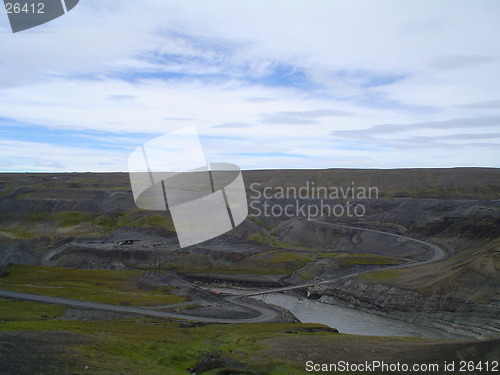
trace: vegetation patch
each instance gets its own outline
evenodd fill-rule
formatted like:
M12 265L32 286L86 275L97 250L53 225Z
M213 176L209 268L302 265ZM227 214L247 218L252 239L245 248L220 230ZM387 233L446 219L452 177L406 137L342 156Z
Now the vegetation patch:
M261 252L250 255L242 259L232 259L229 257L226 259L212 259L212 257L206 254L174 254L161 264L163 269L175 269L186 274L212 273L221 274L269 275L286 275L299 270L299 276L305 279L319 271L314 266L317 262L321 262L323 267L331 268L321 261L326 258L334 259L338 265L346 267L356 265L394 265L399 263L397 258L388 257L368 254L334 253L314 253L306 251L289 251L276 249ZM307 272L302 272L303 267L310 268Z
M115 227L115 221L111 216L104 214L103 215L99 215L93 219L93 223L99 228L105 232L108 232L112 231Z
M72 368L70 372L60 369L50 373L95 374L99 375L126 374L176 375L187 374L189 369L197 369L196 373L206 375L225 374L278 375L291 375L304 374L306 360L313 360L318 363L328 363L343 360L355 363L382 358L388 362L400 361L410 363L413 358L424 358L433 352L433 360L455 359L459 344L462 351L471 344L446 341L427 339L395 337L375 337L338 334L319 324L270 323L262 324L221 324L189 326L183 323L176 323L150 319L115 321L63 321L53 320L31 321L9 321L0 325L0 334L7 333L12 340L13 335L40 332L48 343L57 341L67 343L68 350L57 355L69 364L85 364L80 367ZM76 343L71 335L63 336L62 332L87 338L84 342ZM16 348L21 356L25 353ZM13 350L7 345L6 350Z
M93 217L86 213L79 211L75 211L71 212L62 212L56 213L52 215L52 219L59 225L63 227L74 226L83 223L88 222L92 222Z
M212 260L208 255L202 254L176 254L171 256L161 265L165 269L170 269L174 268L186 274L210 273L227 274L266 275L288 274L304 266L313 260L311 256L291 251L272 250L250 255L240 260L228 259L222 259Z
M391 257L367 254L342 253L333 257L337 260L340 264L344 266L353 265L395 265L399 263L398 259Z
M175 230L172 220L169 218L158 214L146 216L141 212L136 212L116 214L105 214L93 215L80 211L67 211L55 213L50 215L43 213L32 212L27 215L27 220L4 227L0 232L0 236L11 238L29 239L43 235L49 236L54 233L54 228L50 226L45 228L40 225L47 223L51 223L59 228L56 232L63 235L82 236L89 236L93 237L101 235L104 233L109 233L121 227L144 228L164 228L169 231Z
M359 276L362 279L373 280L379 282L390 282L395 280L400 274L400 270L382 270L380 271L376 271L363 274Z
M1 229L0 233L0 237L12 238L27 239L31 239L38 236L38 234L34 233L31 231L21 226L16 225L12 225Z
M40 320L53 319L61 316L66 311L66 307L57 305L37 303L11 299L6 299L0 298L0 321L25 321Z
M2 197L6 196L15 190L13 186L8 186L0 190L0 197Z
M165 228L171 231L174 231L175 229L173 225L173 221L172 220L160 215L151 215L153 216L148 216L137 221L138 227L149 228L154 228L156 227Z
M252 216L251 215L250 220L258 226L269 230L271 227L267 225L266 224L263 220L257 217Z
M30 321L14 321L2 323L0 331L18 332L23 331L42 331L47 339L62 340L60 332L69 332L96 338L84 344L72 346L69 352L60 354L71 363L77 362L86 364L80 371L72 369L72 373L113 374L169 374L174 375L187 373L187 369L203 369L202 364L211 358L217 359L201 373L205 375L216 374L238 374L237 370L245 369L247 374L262 375L300 374L304 364L267 357L258 362L259 354L270 349L265 341L276 338L289 338L294 341L310 335L332 336L336 333L310 333L302 330L298 332L296 324L256 324L234 325L208 325L189 328L183 328L182 324L165 322L152 319L142 319L139 323L135 320L109 321L64 321L50 320L34 322ZM314 324L303 324L300 328L309 327L316 328L322 326Z
M48 220L46 219L48 218L47 214L43 213L31 212L28 215L28 220L33 223L43 223Z
M257 234L253 234L249 236L248 236L247 240L256 242L267 245L271 247L282 248L286 249L287 248L294 247L292 244L288 243L277 238L277 237L270 234L266 235Z
M26 265L13 265L8 268L9 276L0 279L0 288L7 290L66 298L104 303L137 306L152 306L183 302L184 298L172 294L172 288L166 287L160 287L150 290L141 290L136 283L136 278L140 275L140 271L94 270L86 270Z

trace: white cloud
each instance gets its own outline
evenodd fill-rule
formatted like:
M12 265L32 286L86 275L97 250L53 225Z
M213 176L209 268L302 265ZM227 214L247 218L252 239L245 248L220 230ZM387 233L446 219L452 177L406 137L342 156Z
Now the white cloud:
M126 171L126 164L127 152L108 151L100 149L70 147L62 145L50 143L33 142L11 141L0 140L0 165L4 166L3 171L33 171L37 172L48 171L56 171L60 172L69 171L94 171L98 172L113 171Z
M96 147L88 150L86 162L67 155L64 148L42 142L30 148L39 152L27 160L5 143L10 137L1 132L3 165L10 170L38 170L44 165L63 166L69 170L87 170L95 168L123 168L122 157L144 138L131 139L129 133L161 134L186 125L197 125L206 139L210 155L218 160L228 156L248 168L271 167L364 167L494 165L498 164L489 146L469 145L467 157L458 156L450 149L437 146L447 139L441 139L408 155L399 150L386 150L386 143L372 137L363 141L363 130L377 124L433 124L458 118L493 116L498 113L498 88L500 84L500 51L496 37L500 15L500 1L473 1L337 1L239 0L169 1L145 0L138 2L86 0L68 14L39 28L10 35L5 16L0 22L0 117L54 129L78 129L95 132ZM332 140L331 131L359 131L359 140L345 144ZM123 146L123 152L110 151L105 165L91 155L111 142ZM413 137L448 136L450 141L457 133L432 133L433 127L415 126ZM463 134L477 134L471 122ZM116 133L106 141L99 131ZM23 142L21 135L12 134L11 141Z

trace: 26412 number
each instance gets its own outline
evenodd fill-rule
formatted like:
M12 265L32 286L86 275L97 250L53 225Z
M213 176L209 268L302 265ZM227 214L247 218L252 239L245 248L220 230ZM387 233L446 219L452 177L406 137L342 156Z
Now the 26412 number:
M27 3L23 4L17 3L5 3L7 14L18 14L22 13L29 14L27 13L38 14L44 14L44 12L45 4L40 2L41 3L33 3L29 4Z

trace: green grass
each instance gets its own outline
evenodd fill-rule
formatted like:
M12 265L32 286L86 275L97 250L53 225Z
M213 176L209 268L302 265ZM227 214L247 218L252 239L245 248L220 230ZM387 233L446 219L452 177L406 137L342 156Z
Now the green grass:
M23 227L16 225L14 226L10 226L3 228L0 231L0 237L14 238L25 239L30 239L38 236L36 234L29 230Z
M0 298L0 321L26 321L50 319L56 318L60 316L65 312L66 308L63 306L30 302L18 300Z
M306 263L311 261L314 259L309 255L307 255L296 252L278 251L280 252L274 252L274 253L271 259L271 262L276 263L291 262L295 262L297 261L305 264Z
M32 212L28 214L28 220L33 223L43 223L48 219L47 214L43 213L40 213Z
M172 220L160 215L151 215L153 216L148 216L137 221L138 227L147 228L163 227L171 231L175 230Z
M54 221L59 225L63 227L74 226L83 223L88 222L92 222L93 217L89 214L79 211L75 211L71 212L61 212L53 214L51 218Z
M150 319L142 319L139 323L135 320L105 321L62 321L52 320L30 321L13 321L5 322L0 325L0 331L6 331L10 333L22 331L36 331L43 332L45 340L50 342L51 332L66 332L78 334L88 339L85 344L74 344L67 347L64 353L57 353L60 359L65 358L71 363L82 363L89 367L85 371L83 367L70 371L75 374L89 373L98 375L117 374L129 374L168 375L187 374L186 370L195 366L209 353L220 353L222 358L230 359L236 366L224 365L203 374L238 374L234 372L223 372L227 368L248 369L252 375L286 375L305 374L304 366L307 359L321 358L326 362L340 359L355 362L386 357L388 352L397 354L401 347L410 349L440 342L436 340L395 337L377 337L346 335L326 331L320 324L298 324L288 323L207 325L183 328L181 324Z
M281 337L291 336L288 332L298 329L296 324L209 325L191 328L181 328L179 324L146 319L138 325L134 320L82 322L76 321L58 321L50 320L34 322L30 321L4 322L0 327L0 331L44 331L44 337L50 337L50 331L63 332L72 332L93 338L92 343L72 346L66 355L72 362L77 358L88 366L87 373L99 374L168 374L174 375L187 373L186 369L194 367L208 353L220 352L223 357L231 359L242 366L250 368L253 374L265 375L300 374L298 370L304 364L296 364L285 361L279 361L269 358L260 360L259 353L267 349L266 340ZM214 374L221 373L221 367L203 374ZM304 332L298 335L294 334L295 341L302 335L308 336L313 334ZM300 327L316 327L319 325L307 324ZM327 333L326 337L333 337L335 333Z
M298 270L310 263L325 258L332 258L336 260L340 266L346 267L356 265L393 265L398 264L398 258L367 254L362 254L342 253L338 252L330 253L321 252L315 253L307 251L290 251L277 249L262 252L250 255L240 260L231 259L233 260L213 261L207 254L173 254L161 265L165 269L170 269L174 268L183 273L196 275L201 273L222 274L269 275L286 275ZM299 274L305 279L314 275Z
M95 225L101 229L105 232L109 232L113 229L115 228L115 222L111 216L105 214L95 217L93 220L94 225Z
M184 273L191 274L208 273L259 275L269 275L288 274L304 266L314 259L311 256L292 251L272 250L251 255L239 260L225 260L226 264L223 266L211 261L208 255L200 254L179 254L169 256L168 260L162 263L162 267L166 269L175 268Z
M313 278L318 272L322 272L324 270L338 271L339 269L361 265L377 265L381 266L388 265L394 265L399 264L398 258L389 257L369 254L357 253L333 252L317 252L307 254L313 257L316 262L298 270L295 274L305 281ZM335 263L326 263L321 261L328 258L335 260Z
M117 228L122 227L152 228L159 227L164 228L170 231L175 230L172 219L158 214L155 215L145 216L143 211L134 211L129 213L124 213L117 215L112 215L112 223L106 227L102 228L106 231L111 231Z
M342 253L333 257L343 266L354 265L395 265L399 263L397 258L368 254L358 254L346 253Z
M396 277L400 275L400 270L383 270L379 271L375 271L358 276L362 279L373 280L379 282L390 282L397 278Z
M115 220L115 225L109 229L112 229L116 227L133 227L135 223L135 221L130 213L123 213L116 216L112 218Z
M160 215L156 215L144 216L144 212L136 211L128 213L114 214L105 214L93 215L80 211L65 211L52 214L51 216L41 213L29 213L28 220L33 223L42 223L50 221L61 227L69 227L85 223L89 223L99 227L103 232L108 232L120 227L135 227L146 228L163 227L169 230L174 230L172 220Z
M14 187L12 186L8 186L1 191L0 192L0 197L2 197L6 196L12 192L14 191Z
M312 257L291 251L268 251L252 255L237 263L234 267L234 271L250 274L288 274L296 270L301 268L314 259Z
M295 247L294 245L289 243L285 241L283 241L272 235L271 234L267 235L255 234L253 234L249 236L248 235L247 240L257 242L272 247L285 249L293 247Z
M257 217L251 216L250 219L253 222L258 226L269 230L272 228L268 225L261 219Z
M13 265L8 268L9 276L0 279L0 288L7 290L89 301L114 304L137 306L149 306L176 303L185 301L183 297L172 295L172 289L167 287L158 287L152 290L140 290L135 281L136 277L140 275L140 271L92 270L85 270L25 265Z
M49 236L54 233L54 229L50 229L50 234L46 229L42 229L41 224L48 223L54 224L59 228L59 232L64 232L65 235L80 236L97 236L103 233L109 233L120 227L151 228L164 228L170 231L175 230L172 220L159 214L146 216L144 212L140 211L135 211L128 213L91 215L81 211L66 211L48 215L44 213L32 212L28 214L27 219L22 222L14 223L4 228L0 232L0 236L12 238L30 239L44 234ZM85 223L90 224L90 227L75 227Z
M175 230L172 219L158 214L154 215L144 216L144 212L140 211L136 211L128 213L123 213L116 215L100 215L91 219L91 222L95 225L99 227L105 232L110 232L120 227L154 228L157 227L164 228L170 231Z

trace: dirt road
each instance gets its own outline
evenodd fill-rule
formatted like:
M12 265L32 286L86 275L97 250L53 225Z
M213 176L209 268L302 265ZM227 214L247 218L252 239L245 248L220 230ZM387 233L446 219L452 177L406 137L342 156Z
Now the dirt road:
M185 314L165 312L133 307L75 300L63 298L46 296L0 290L0 297L22 299L36 302L56 304L80 308L85 308L147 316L157 318L180 319L201 322L242 324L240 323L261 323L274 321L278 317L279 313L275 310L242 300L243 297L248 297L252 296L286 291L311 287L321 284L325 284L344 279L357 276L369 272L373 272L373 270L357 272L332 279L316 282L287 287L271 289L261 291L226 297L226 300L232 303L258 312L258 316L250 318L227 319L185 315ZM353 230L367 231L404 239L418 243L426 247L432 251L432 256L426 260L409 264L384 267L378 270L398 269L418 266L431 263L437 262L445 258L445 252L438 246L421 240L382 231L337 224L327 223L315 220L310 220L323 225Z

